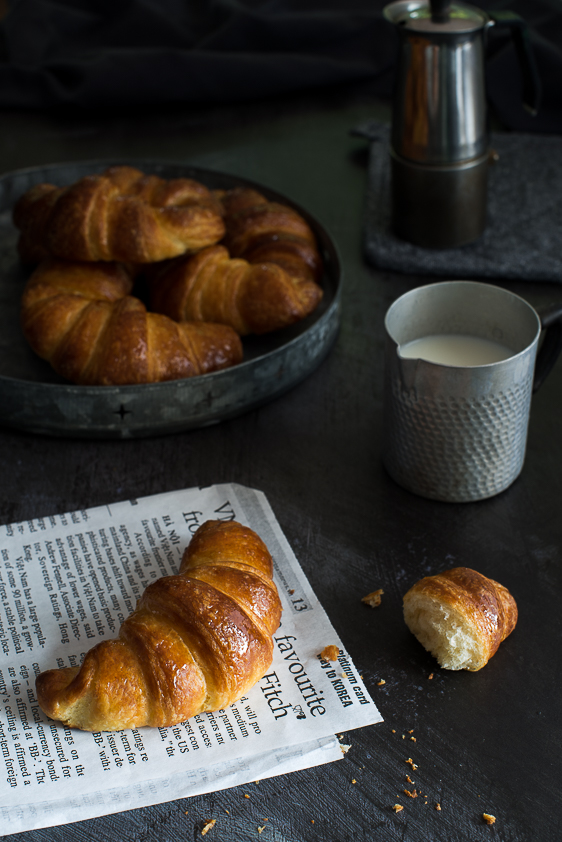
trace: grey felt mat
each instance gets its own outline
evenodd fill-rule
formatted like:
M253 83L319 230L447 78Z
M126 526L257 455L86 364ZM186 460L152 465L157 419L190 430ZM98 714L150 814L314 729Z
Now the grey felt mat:
M389 139L389 127L373 120L355 129L353 133L371 140L365 218L365 251L367 259L377 267L405 273L462 278L504 278L562 282L562 137L525 134L492 134L491 145L499 154L499 161L491 167L489 175L488 220L485 232L476 243L453 249L429 250L405 242L394 236L391 229Z

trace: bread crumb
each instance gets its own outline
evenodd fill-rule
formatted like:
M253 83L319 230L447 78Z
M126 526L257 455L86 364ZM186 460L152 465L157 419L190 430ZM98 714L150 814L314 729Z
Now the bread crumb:
M352 779L351 783L354 784L356 784L356 779Z
M381 602L381 597L384 593L383 589L378 589L361 598L361 600L364 604L368 605L372 608L380 606Z
M435 808L437 811L441 811L441 806L439 802L437 804L436 802Z
M351 745L340 744L340 748L342 752L344 755L350 750L351 746Z
M378 687L386 684L386 681L382 679L377 682Z
M410 765L413 770L417 769L418 767L413 761L411 758L408 758L405 762Z
M334 645L328 645L323 648L320 654L320 658L324 660L337 661L339 654L339 648Z
M250 795L248 793L244 793L244 796L246 799L250 799Z
M429 680L432 680L434 676L434 673L431 673L428 677Z
M496 821L496 817L490 814L484 813L483 814L483 818L485 822L489 825L493 825Z
M411 784L412 784L416 783L411 779L409 775L406 775L406 781Z
M416 737L412 736L410 738L411 741L417 742L417 741Z
M206 821L201 831L201 835L206 835L208 831L212 829L216 823L216 819L212 819Z
M405 788L403 791L408 797L413 798L417 798L418 796L417 790L409 791Z
M260 833L261 834L266 827L266 825L262 825L264 826L259 826L257 827L258 833Z
M396 730L394 729L392 729L392 733L396 733Z
M398 804L395 804L392 809L397 813L403 810L404 809L402 805Z
M413 734L414 733L414 729L410 729L408 732L409 734Z

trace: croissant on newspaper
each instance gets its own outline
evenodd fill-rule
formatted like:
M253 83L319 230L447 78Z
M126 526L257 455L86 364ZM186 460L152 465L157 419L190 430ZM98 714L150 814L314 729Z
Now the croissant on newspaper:
M178 575L163 577L147 587L134 612L123 622L117 639L99 643L87 653L81 666L43 672L37 678L37 698L42 709L48 716L69 726L89 731L118 730L134 727L174 725L199 713L223 709L241 697L265 674L271 663L273 648L272 636L278 628L282 606L272 578L272 559L264 543L251 529L234 522L207 521L198 529L185 552Z
M207 323L177 323L162 315L147 312L145 305L130 294L133 284L131 276L123 265L114 263L74 263L50 259L40 263L26 284L21 303L21 322L24 335L35 352L50 363L59 374L73 383L83 385L116 385L145 383L185 378L225 368L240 362L243 354L240 338L232 329L224 325Z
M469 568L457 567L420 580L404 595L404 618L410 630L424 647L436 658L442 668L454 670L464 669L476 671L482 668L496 652L500 644L514 630L518 617L517 605L512 595L504 586Z
M23 262L33 264L48 256L52 256L73 261L118 261L136 263L159 261L203 248L220 240L224 233L224 226L218 201L205 186L194 180L185 178L166 180L128 166L109 167L102 175L88 175L67 187L57 187L51 184L40 184L31 188L16 202L13 215L14 223L21 232L18 247Z
M180 258L161 268L151 276L150 307L178 321L189 320L213 321L230 325L241 335L267 333L287 326L304 318L314 310L322 298L322 289L317 283L322 270L322 263L313 232L305 220L293 208L268 201L256 191L243 188L216 194L223 206L226 234L222 244L209 247L194 255Z

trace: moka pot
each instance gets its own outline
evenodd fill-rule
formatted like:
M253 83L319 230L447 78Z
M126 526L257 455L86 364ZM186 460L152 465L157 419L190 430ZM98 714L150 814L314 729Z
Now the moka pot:
M485 44L488 31L494 26L508 26L514 39L522 69L524 104L536 114L539 95L539 81L523 20L510 12L490 14L465 3L436 0L397 0L384 8L384 16L395 25L400 35L400 48L396 74L391 137L392 215L394 232L403 239L426 248L444 248L460 246L475 241L482 233L486 224L488 170L491 158L485 85Z

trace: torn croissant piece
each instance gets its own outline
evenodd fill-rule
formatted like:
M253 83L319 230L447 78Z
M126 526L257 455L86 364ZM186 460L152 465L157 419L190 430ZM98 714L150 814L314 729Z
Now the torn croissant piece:
M216 194L223 206L226 234L223 243L208 248L192 256L178 259L160 268L151 276L151 308L176 320L208 320L230 325L241 335L268 333L302 320L316 308L322 297L322 288L317 284L322 271L322 263L313 232L306 221L293 208L269 202L255 190L239 189Z
M27 191L15 204L13 217L14 223L21 232L18 248L23 263L33 264L49 256L75 261L114 261L144 263L164 260L188 252L193 252L219 241L224 233L222 211L215 197L205 186L192 179L178 179L166 180L153 175L146 175L131 166L111 167L100 175L88 175L68 187L40 184Z
M272 576L272 559L264 543L251 529L234 522L207 521L198 529L184 554L179 574L162 578L147 587L134 612L123 622L117 640L100 642L86 654L82 666L42 672L36 680L37 698L42 709L48 716L69 726L88 731L120 730L133 727L174 725L199 713L223 709L243 696L266 672L272 662L273 636L280 622L281 604Z
M438 661L442 668L454 670L464 669L476 671L482 668L496 652L500 644L513 630L517 622L518 612L516 602L507 589L497 582L469 568L457 567L420 580L404 595L404 616L406 624L419 641Z
M185 323L179 324L161 315L148 312L140 300L130 295L133 283L131 276L123 265L112 263L74 263L52 259L42 262L30 277L23 293L21 308L21 321L23 332L31 347L38 355L49 362L57 373L73 383L81 385L118 385L148 383L186 378L222 369L241 362L243 354L240 338L232 328L219 324Z

